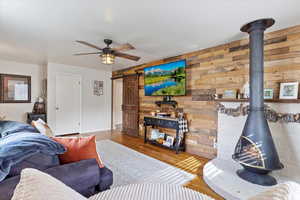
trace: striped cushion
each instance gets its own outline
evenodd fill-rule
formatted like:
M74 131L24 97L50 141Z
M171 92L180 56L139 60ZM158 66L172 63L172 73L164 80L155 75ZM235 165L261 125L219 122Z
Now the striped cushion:
M15 190L12 200L86 200L86 198L82 196L78 193L67 186L63 183L47 174L44 173L35 169L31 169L27 168L29 169L24 169L21 173L21 177L20 181Z
M212 198L198 192L179 186L174 185L158 184L131 184L133 185L124 186L115 188L101 193L90 198L90 200L213 200Z

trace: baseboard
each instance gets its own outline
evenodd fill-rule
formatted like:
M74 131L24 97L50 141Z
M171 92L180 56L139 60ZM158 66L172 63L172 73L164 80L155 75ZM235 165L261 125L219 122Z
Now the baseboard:
M108 130L98 130L88 131L82 132L79 134L95 134L104 133L111 132L111 129L106 129Z

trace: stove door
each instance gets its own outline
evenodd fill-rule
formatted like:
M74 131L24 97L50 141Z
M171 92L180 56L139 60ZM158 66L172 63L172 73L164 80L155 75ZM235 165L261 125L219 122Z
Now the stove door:
M256 143L254 143L250 138L243 136L241 136L235 149L235 152L233 156L233 159L243 165L256 168L265 169L264 155L263 154L260 149L261 145L262 144Z

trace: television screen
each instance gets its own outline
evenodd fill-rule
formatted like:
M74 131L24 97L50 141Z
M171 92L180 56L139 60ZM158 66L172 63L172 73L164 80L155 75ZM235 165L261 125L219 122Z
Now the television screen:
M173 62L165 64L149 67L144 69L144 88L146 96L172 96L185 95L186 91L186 72L185 74L186 60L181 60L179 61Z

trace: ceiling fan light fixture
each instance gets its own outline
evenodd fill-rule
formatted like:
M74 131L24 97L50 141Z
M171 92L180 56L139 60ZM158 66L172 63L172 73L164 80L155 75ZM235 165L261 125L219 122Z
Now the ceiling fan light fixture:
M109 64L107 65L111 64L114 64L115 60L115 56L112 54L108 53L106 54L102 54L101 56L103 65L104 64Z

